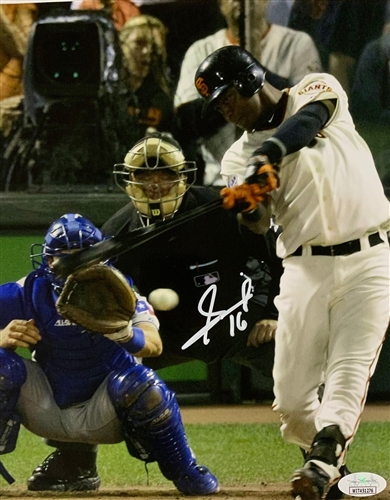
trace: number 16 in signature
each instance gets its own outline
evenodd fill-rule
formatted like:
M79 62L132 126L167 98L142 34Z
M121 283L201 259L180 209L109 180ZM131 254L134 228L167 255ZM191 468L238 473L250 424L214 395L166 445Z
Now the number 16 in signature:
M240 331L246 330L247 324L246 320L241 320L242 311L238 311L235 316L231 313L242 306L243 311L248 312L248 302L253 296L251 279L247 276L241 287L241 294L242 300L238 302L227 310L221 311L213 311L217 293L217 285L214 284L209 287L202 296L198 305L198 310L201 315L206 317L206 325L190 338L187 342L182 345L181 349L185 350L203 337L203 341L204 345L208 345L210 341L208 334L209 330L228 315L229 315L230 327L230 336L235 336L235 327ZM210 294L210 301L208 310L203 310L203 304Z

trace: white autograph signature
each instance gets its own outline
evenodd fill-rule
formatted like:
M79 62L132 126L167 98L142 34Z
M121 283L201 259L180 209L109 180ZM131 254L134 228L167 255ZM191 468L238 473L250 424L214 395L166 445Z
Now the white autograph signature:
M204 345L208 345L210 341L208 334L209 330L228 315L229 315L230 327L230 336L235 336L235 327L240 331L246 330L247 324L246 320L241 320L242 311L237 312L236 317L231 313L241 306L242 306L243 311L248 312L248 301L253 297L252 288L252 280L247 276L241 287L241 292L242 300L238 302L233 306L227 310L223 311L213 311L217 292L217 285L214 284L209 287L202 296L198 305L198 310L201 315L207 318L205 326L190 338L187 342L182 345L181 349L185 350L197 341L203 337L203 341ZM203 310L203 304L210 293L211 295L209 307L207 311Z

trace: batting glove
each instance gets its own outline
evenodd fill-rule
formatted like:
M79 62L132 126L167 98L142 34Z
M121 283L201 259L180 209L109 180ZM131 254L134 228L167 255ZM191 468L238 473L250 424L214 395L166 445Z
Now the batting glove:
M271 191L279 187L279 174L278 176L279 169L277 165L272 165L266 155L258 155L250 158L247 167L247 172L245 180L247 184L257 184L260 186L264 193Z
M237 213L242 212L246 213L255 210L258 204L264 201L265 195L258 184L247 184L246 183L236 186L223 188L220 192L223 199L223 206L225 209L232 210Z

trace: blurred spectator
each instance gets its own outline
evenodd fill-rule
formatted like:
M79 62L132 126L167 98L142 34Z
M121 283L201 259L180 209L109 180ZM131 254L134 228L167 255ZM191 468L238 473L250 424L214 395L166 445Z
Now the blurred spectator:
M167 50L168 56L167 63L173 84L176 85L179 78L181 63L185 53L189 46L195 41L211 34L225 26L225 22L219 10L218 0L180 0L176 1L136 0L132 1L139 7L141 14L147 14L156 17L161 20L168 29L167 44Z
M28 35L36 16L36 8L35 4L29 3L23 4L0 4L0 100L10 97L22 94L22 74L23 58L26 51Z
M384 185L390 195L390 65L390 21L385 26L382 36L368 43L364 49L358 61L350 101L351 113L360 132L367 142L372 151L379 174Z
M342 85L348 96L350 96L351 90L356 64L363 50L367 43L381 36L382 31L387 19L390 14L390 0L343 0L340 5L335 18L333 30L329 42L329 72L335 76Z
M22 109L23 95L18 95L14 96L5 98L0 101L0 142L7 137L10 133L12 129L13 124L16 119L22 115L23 111Z
M140 138L155 131L170 131L172 126L173 110L173 98L166 66L166 26L158 19L149 15L139 15L128 20L120 32L120 38L123 54L123 62L126 84L132 92L132 98L129 103L128 108L129 114L136 118L140 126Z
M329 44L333 32L338 10L343 0L295 0L292 6L288 23L288 26L293 29L303 31L309 34L314 41L320 54L323 67L325 71L328 71L329 63Z
M72 2L71 8L74 10L98 10L105 9L110 12L115 26L119 30L121 30L126 22L133 17L140 14L138 7L130 0L77 0Z
M186 157L197 161L199 177L204 185L224 185L220 173L220 163L223 155L235 140L237 131L234 125L226 123L221 115L216 112L205 119L201 116L202 104L194 84L194 77L199 64L212 52L226 45L239 45L242 14L242 2L238 0L219 0L219 6L227 26L213 34L192 44L186 53L182 65L174 102L176 113L176 125L175 136L182 145ZM266 17L267 0L256 0L253 4L253 10L250 15L254 29L251 29L250 44L253 48L252 53L268 70L267 77L274 86L282 88L296 84L308 73L322 70L319 54L313 41L308 34L292 30L283 26L270 24ZM202 177L202 165L205 171Z
M390 21L384 28L383 35L367 44L360 57L357 66L350 101L351 113L356 121L373 121L377 123L385 123L390 126Z
M266 12L268 21L272 24L276 24L284 26L288 26L290 18L291 11L297 0L272 0L267 2L267 10Z

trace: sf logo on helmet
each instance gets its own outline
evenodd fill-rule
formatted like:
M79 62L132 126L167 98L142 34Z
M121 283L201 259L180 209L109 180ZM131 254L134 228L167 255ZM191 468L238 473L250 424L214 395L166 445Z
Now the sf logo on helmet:
M208 86L207 85L202 77L200 77L196 79L195 84L196 87L201 94L202 95L206 97L207 97L210 95Z

